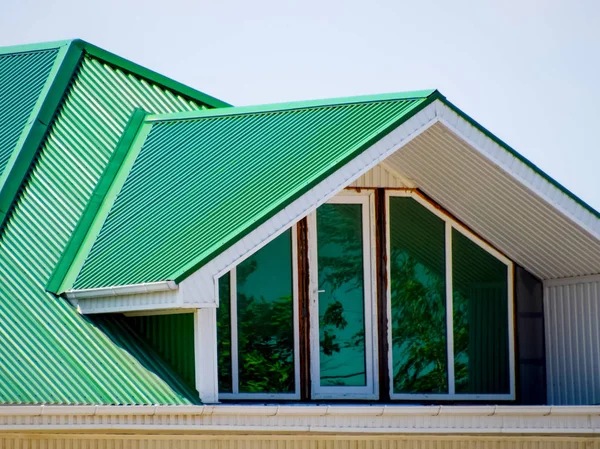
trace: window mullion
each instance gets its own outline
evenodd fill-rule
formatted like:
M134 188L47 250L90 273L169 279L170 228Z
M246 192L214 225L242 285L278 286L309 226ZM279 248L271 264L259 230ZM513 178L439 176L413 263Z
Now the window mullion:
M231 328L231 356L232 378L232 394L239 394L239 363L238 344L237 295L237 278L236 267L233 267L230 272L230 306Z
M445 246L446 290L446 315L447 337L447 349L448 385L448 392L451 396L455 394L455 382L454 359L454 339L453 316L453 285L452 262L452 227L449 221L445 221Z

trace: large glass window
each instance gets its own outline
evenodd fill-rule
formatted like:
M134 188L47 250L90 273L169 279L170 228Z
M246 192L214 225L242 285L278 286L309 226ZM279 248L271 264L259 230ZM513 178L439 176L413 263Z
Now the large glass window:
M445 222L430 212L411 198L403 197L390 197L390 253L391 307L390 312L392 363L392 392L397 393L443 393L448 391L445 280Z
M389 365L391 398L408 399L417 397L466 399L473 398L488 398L511 399L514 395L514 387L511 349L512 303L512 263L456 222L414 192L388 192L389 304Z
M372 248L374 244L374 229L372 225L373 191L364 191L360 193L341 195L319 207L313 216L309 228L309 245L312 249L311 276L313 280L311 323L312 352L311 357L313 398L377 398L375 377L376 331L374 316L374 296Z
M219 373L219 387L222 398L230 396L241 398L280 397L296 398L298 389L297 362L297 323L296 314L297 306L294 277L294 256L292 231L288 230L241 263L219 281L220 305L217 314Z

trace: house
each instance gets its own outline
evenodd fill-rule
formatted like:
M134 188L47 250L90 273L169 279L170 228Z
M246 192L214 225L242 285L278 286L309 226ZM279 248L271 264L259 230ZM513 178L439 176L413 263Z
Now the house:
M80 40L0 49L0 403L0 440L5 447L332 447L536 447L598 446L600 387L600 215L434 90L237 108Z

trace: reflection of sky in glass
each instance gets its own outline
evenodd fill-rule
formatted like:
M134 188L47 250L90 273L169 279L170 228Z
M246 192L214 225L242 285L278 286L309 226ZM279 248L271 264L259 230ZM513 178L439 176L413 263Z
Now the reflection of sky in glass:
M358 204L326 204L317 209L317 230L319 281L319 289L325 291L319 294L320 366L321 386L366 386L364 326L364 269L362 233L362 206Z

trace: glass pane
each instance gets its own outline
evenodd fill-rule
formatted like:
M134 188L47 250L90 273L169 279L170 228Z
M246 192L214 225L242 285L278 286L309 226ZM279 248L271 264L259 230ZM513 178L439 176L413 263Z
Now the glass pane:
M394 393L448 393L445 282L445 223L412 198L390 197L389 219L390 233L390 264L392 355L393 376L392 383Z
M293 393L295 389L292 272L291 231L287 230L237 267L237 294L239 373L239 393Z
M320 384L324 386L366 386L364 298L364 270L362 212L362 204L325 204L317 209L317 240L319 289L325 291L319 294Z
M508 337L507 266L459 232L453 229L452 238L453 270L453 308L456 393L500 394L509 392Z
M230 274L228 273L219 278L219 307L217 310L217 335L218 357L218 376L219 392L223 392L232 393L232 376L231 353L231 329L230 306Z

